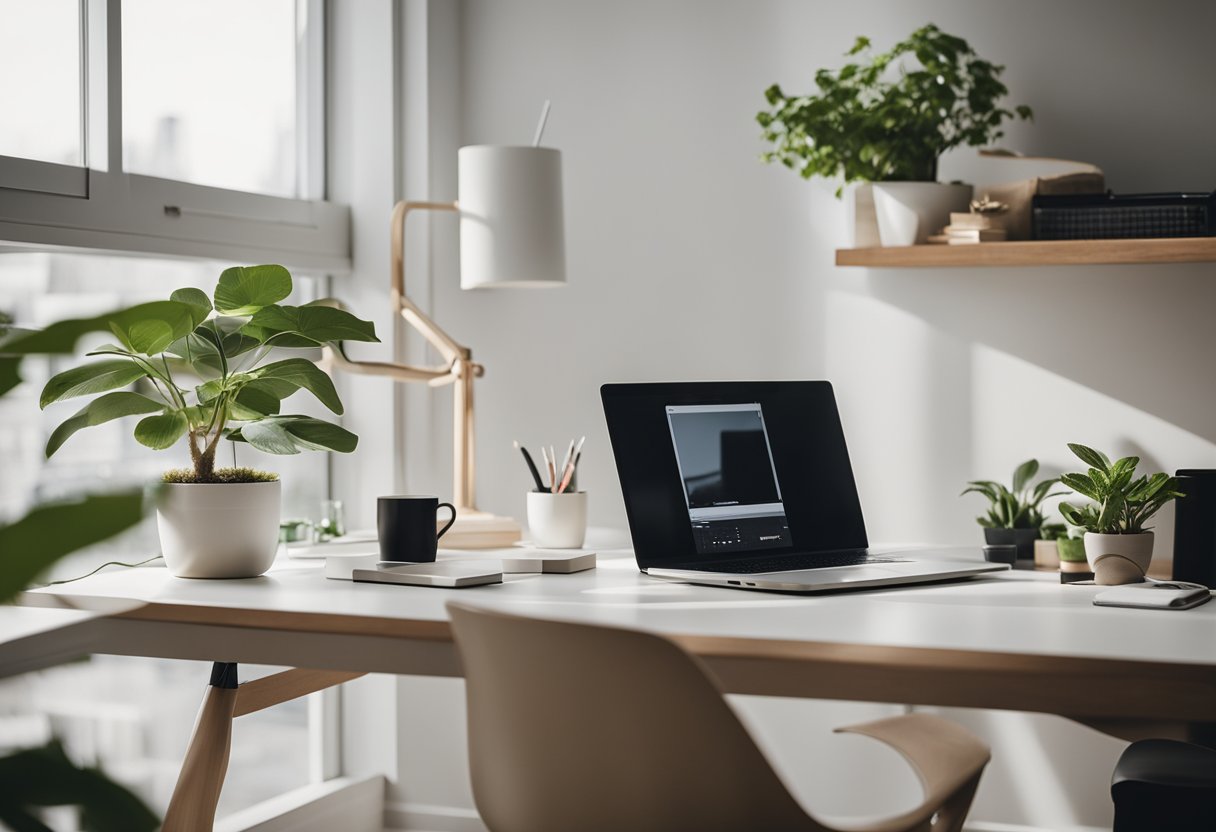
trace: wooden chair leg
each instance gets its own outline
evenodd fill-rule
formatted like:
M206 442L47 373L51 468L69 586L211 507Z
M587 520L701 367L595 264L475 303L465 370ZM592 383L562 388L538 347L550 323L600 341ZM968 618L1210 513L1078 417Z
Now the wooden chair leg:
M209 832L213 828L216 810L229 761L234 711L237 703L237 665L232 663L214 663L210 686L206 692L162 827L163 832Z

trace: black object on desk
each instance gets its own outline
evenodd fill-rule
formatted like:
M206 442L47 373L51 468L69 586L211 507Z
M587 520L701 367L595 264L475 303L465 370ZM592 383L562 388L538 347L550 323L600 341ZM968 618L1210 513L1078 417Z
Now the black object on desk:
M380 555L381 560L414 563L431 563L436 560L438 539L449 529L456 519L456 509L451 503L440 503L436 496L404 495L378 497L377 520ZM439 507L451 510L451 518L443 528L436 533L436 514Z
M1177 471L1179 485L1178 490L1187 496L1176 499L1176 505L1172 576L1174 580L1193 582L1211 587L1216 586L1216 469L1182 469Z

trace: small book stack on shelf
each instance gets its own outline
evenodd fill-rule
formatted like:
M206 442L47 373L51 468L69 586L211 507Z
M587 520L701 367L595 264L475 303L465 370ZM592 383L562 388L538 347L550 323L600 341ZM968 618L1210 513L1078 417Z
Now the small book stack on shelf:
M941 234L929 238L930 242L953 245L974 244L984 242L1003 241L1007 239L1007 232L995 223L992 215L981 213L951 213L951 223L943 229Z

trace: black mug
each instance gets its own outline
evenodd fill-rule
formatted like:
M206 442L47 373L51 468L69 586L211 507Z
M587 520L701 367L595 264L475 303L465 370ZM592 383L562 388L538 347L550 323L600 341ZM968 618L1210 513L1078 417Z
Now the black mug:
M403 495L378 497L378 534L381 560L414 563L435 562L437 554L438 540L452 525L456 518L456 509L451 503L440 503L436 496ZM436 516L438 509L446 507L451 511L451 518L441 530L436 531Z

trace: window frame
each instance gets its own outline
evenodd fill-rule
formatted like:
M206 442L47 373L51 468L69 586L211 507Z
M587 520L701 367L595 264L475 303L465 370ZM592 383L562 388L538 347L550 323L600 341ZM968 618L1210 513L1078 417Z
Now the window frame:
M350 208L325 200L325 0L297 0L297 143L300 150L297 177L299 198L287 198L129 173L123 169L122 60L122 0L81 0L82 167L0 155L0 240L17 245L48 249L72 249L257 262L275 262L316 273L339 274L351 271Z

